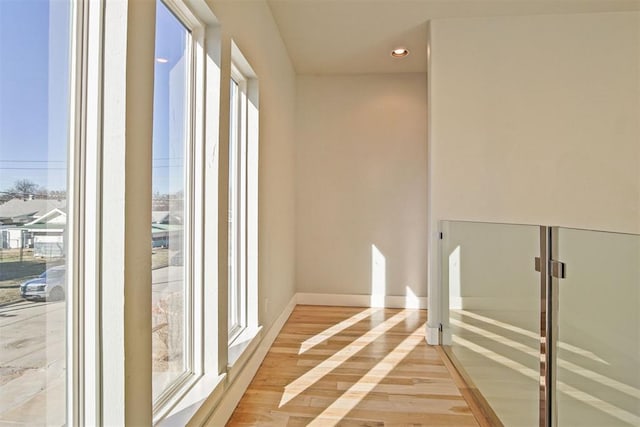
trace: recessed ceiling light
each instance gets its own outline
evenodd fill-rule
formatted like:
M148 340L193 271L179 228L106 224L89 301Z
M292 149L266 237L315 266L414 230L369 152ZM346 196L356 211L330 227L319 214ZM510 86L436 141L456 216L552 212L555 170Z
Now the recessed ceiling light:
M161 64L167 63L170 61L167 58L159 57L157 59L156 57L156 61L159 63L163 63Z
M398 58L406 57L409 53L409 50L405 48L396 48L391 52L391 56Z

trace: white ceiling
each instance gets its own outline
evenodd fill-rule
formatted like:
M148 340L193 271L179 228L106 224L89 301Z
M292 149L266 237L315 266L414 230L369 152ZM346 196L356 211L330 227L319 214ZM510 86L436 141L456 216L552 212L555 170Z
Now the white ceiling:
M427 20L441 18L503 16L640 10L640 0L267 0L297 73L302 74L333 74L426 72L426 58ZM390 57L390 51L397 46L407 47L412 53L402 60Z

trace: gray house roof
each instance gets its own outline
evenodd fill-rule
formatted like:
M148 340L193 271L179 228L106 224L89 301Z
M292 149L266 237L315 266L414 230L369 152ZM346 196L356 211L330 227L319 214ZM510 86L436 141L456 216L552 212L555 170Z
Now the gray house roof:
M152 224L183 224L183 218L182 220L183 212L180 210L176 209L171 211L152 211Z
M0 205L0 224L23 224L34 220L54 209L66 210L66 200L33 199L35 200L12 199Z
M169 215L169 211L152 211L152 223L156 224L160 224L165 222L168 221Z

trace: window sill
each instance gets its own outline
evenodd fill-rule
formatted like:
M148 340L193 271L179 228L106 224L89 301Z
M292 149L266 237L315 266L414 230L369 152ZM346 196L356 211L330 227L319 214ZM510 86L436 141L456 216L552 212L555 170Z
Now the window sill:
M224 389L226 374L208 374L201 377L192 384L188 391L179 398L172 404L166 406L172 408L165 414L161 414L160 420L153 425L164 427L172 427L185 426L203 404L207 400L217 394L222 395Z
M241 372L244 366L258 347L262 337L262 326L251 328L246 328L229 346L229 362L227 366L227 373L222 375L212 374L205 375L193 382L188 391L173 402L167 405L170 409L164 414L159 414L159 420L153 424L160 427L181 427L187 424L206 401L211 400L215 401L221 398L228 386Z
M252 327L246 328L239 336L235 338L233 342L229 344L227 373L229 377L227 382L231 383L235 378L247 361L257 348L262 338L262 326Z

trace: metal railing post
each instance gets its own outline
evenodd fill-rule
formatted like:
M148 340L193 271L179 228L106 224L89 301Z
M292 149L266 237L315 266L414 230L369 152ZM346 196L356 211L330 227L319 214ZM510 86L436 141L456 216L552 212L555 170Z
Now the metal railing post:
M539 412L539 427L555 427L553 406L555 402L555 389L554 385L555 377L555 366L554 362L557 338L556 334L557 290L553 283L553 256L557 251L557 229L547 226L540 226L540 256L536 261L536 268L540 273L540 389Z

